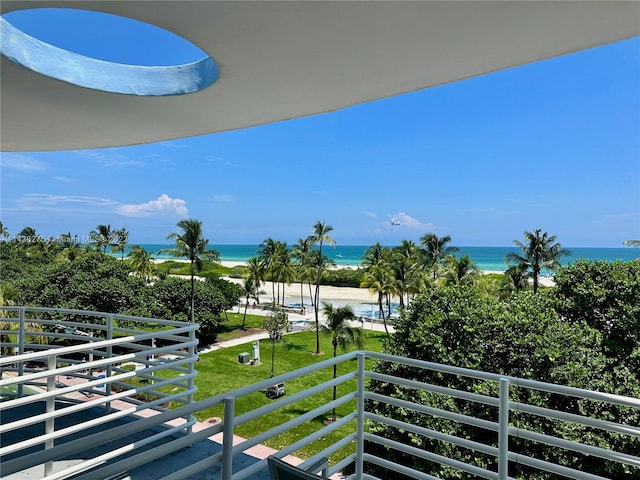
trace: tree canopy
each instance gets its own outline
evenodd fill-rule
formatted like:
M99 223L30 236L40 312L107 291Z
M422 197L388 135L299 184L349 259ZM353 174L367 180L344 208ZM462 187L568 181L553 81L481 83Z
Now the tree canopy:
M395 355L518 377L640 398L640 381L631 356L638 356L637 329L633 332L631 319L638 320L637 265L628 265L629 272L626 279L619 272L622 266L611 266L612 283L601 286L596 282L589 284L588 277L609 276L607 266L593 265L593 271L586 265L562 271L557 296L552 292L535 295L531 292L520 292L504 300L489 298L472 285L457 285L429 290L417 297L395 323L395 332L386 348L387 352ZM634 425L640 421L640 412L586 401L558 398L543 392L517 389L510 399L581 414L590 414ZM495 434L463 424L382 403L371 402L370 408L376 413L400 419L412 424L489 444L495 443ZM561 431L553 421L517 414L510 417L512 425L606 448L610 446L631 452L633 444L623 444L615 434L578 427ZM622 467L588 456L574 458L566 452L552 450L540 444L528 444L513 438L511 449L558 463L567 464L591 473L622 478L634 478ZM458 413L488 418L486 408L472 402L459 402L449 397L373 380L372 389L377 393L414 401ZM378 434L452 458L487 468L493 467L493 458L443 442L381 425L373 425ZM440 386L496 395L487 384L470 382L461 378L400 365L379 362L374 370ZM416 457L385 449L384 456L392 455L394 460L440 478L471 478L450 467L425 462ZM552 479L556 477L537 474L518 464L510 474L518 478ZM620 333L611 339L609 323L612 318L620 316L627 313L629 321L620 326ZM613 339L628 342L627 352L609 347ZM594 310L593 318L580 318L585 308ZM374 470L372 474L386 479L391 473ZM368 445L370 453L381 455L377 445ZM609 288L612 293L607 297L604 290ZM625 285L622 295L616 294Z

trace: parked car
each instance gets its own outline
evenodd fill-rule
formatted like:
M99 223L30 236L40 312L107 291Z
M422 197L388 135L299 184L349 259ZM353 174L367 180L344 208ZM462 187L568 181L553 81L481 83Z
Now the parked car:
M267 397L271 399L280 397L286 394L285 384L283 383L278 383L280 384L273 385L268 388L266 392Z

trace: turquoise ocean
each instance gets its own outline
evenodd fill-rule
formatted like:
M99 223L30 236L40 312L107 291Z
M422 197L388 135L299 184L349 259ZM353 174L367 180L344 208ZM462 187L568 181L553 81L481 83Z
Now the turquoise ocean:
M584 247L568 248L572 255L561 259L563 265L569 264L578 259L597 260L611 262L617 260L630 261L640 257L640 249L626 247L614 248ZM469 255L480 270L504 271L507 267L503 259L508 252L519 252L515 247L490 247L464 246L459 248L459 256ZM334 247L324 247L323 252L338 265L345 266L357 266L361 264L363 255L369 245L338 245ZM250 258L258 255L259 245L228 245L210 245L219 252L222 261L229 261L245 262ZM153 254L155 259L171 259L174 258L165 253L160 253L163 249L172 248L171 244L140 244L144 249Z

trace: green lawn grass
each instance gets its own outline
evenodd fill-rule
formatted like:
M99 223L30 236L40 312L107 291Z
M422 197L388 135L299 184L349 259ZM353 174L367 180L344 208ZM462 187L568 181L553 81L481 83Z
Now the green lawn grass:
M198 372L195 382L198 388L195 399L200 400L269 378L271 370L271 341L265 340L260 342L261 364L256 366L238 363L238 354L245 352L252 352L252 343L222 349L201 355L200 360L196 365ZM301 332L284 336L282 341L275 345L274 373L277 375L301 368L332 357L333 352L329 337L321 336L321 349L323 354L318 356L311 354L315 349L315 332ZM330 390L306 399L303 403L299 403L280 409L266 417L257 419L238 427L235 433L246 438L250 438L326 403L331 400L332 393ZM327 414L284 434L270 440L265 444L276 449L280 449L317 430L331 413ZM332 369L328 368L286 383L287 394L299 392L332 378ZM303 458L308 458L353 431L355 425L348 425L329 436L321 438L295 454ZM236 415L255 409L272 401L263 393L259 392L239 399L236 403L235 410ZM365 349L381 352L385 337L385 333L366 331L367 341ZM197 417L201 422L213 417L222 417L222 405L198 412ZM354 411L355 404L346 404L336 411L337 416L342 417ZM338 388L338 397L355 389L355 384L343 385ZM338 376L347 372L352 367L343 364L338 366ZM337 452L333 461L343 458L351 450Z
M0 400L9 399L17 398L18 386L14 384L0 387ZM40 392L34 389L27 386L23 386L23 395L32 395Z
M218 326L216 341L218 342L222 342L236 338L243 335L241 328L243 320L243 313L244 309L241 306L240 313L237 313L227 312L228 321L223 319L223 320ZM246 318L245 327L247 329L263 328L265 317L264 315L257 315L247 314ZM234 310L237 312L237 308Z

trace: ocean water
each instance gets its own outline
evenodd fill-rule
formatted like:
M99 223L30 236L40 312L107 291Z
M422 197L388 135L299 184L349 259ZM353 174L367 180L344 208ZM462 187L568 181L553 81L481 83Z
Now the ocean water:
M571 263L578 259L599 260L610 262L617 260L629 261L640 257L640 249L627 247L615 248L581 247L572 248L567 246L572 255L561 259L563 265ZM468 254L480 270L504 271L507 267L503 259L508 252L519 252L515 247L482 247L467 246L459 248L459 255L463 256ZM369 245L338 245L334 247L323 246L323 253L338 265L347 266L358 266L362 261L362 256ZM258 255L259 247L255 245L212 245L220 254L221 260L243 262L254 256ZM171 248L172 244L140 244L147 252L152 252L154 257L158 259L169 259L174 258L167 254L158 252L164 249Z

